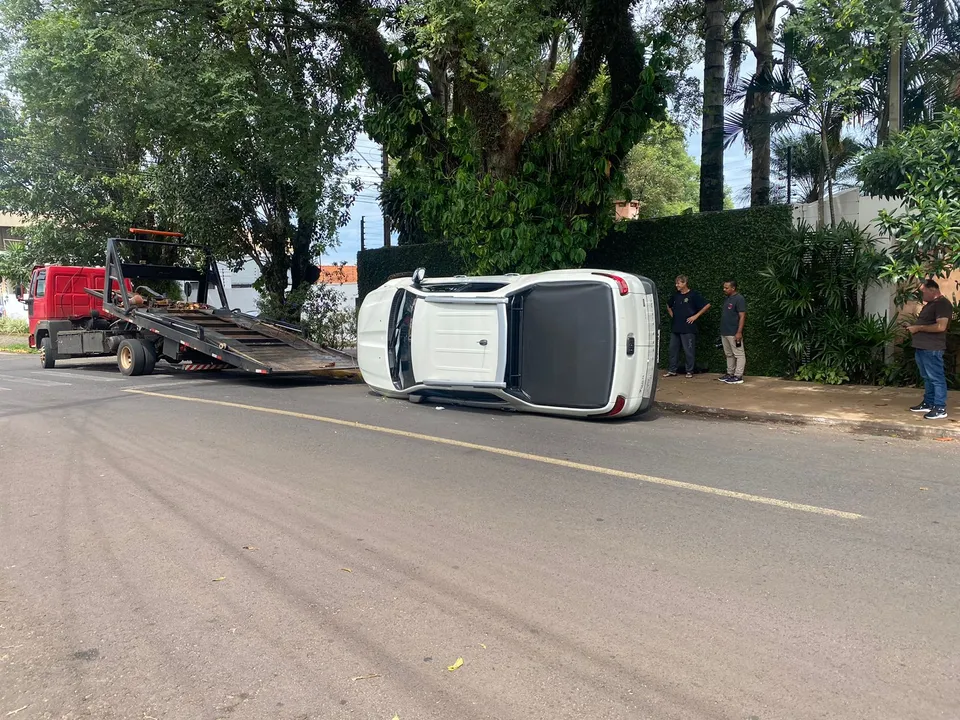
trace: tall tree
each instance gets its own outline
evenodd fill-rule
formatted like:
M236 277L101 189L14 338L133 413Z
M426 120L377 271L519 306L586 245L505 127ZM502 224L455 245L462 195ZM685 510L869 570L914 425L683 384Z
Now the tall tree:
M756 62L756 69L747 83L743 99L744 142L751 154L751 187L750 206L761 206L769 204L771 187L770 176L772 127L771 114L773 99L772 90L777 62L775 54L776 42L777 12L782 9L795 9L790 0L755 0L752 4L739 13L731 27L730 54L727 82L727 92L730 97L736 96L736 89L741 83L740 74L745 48L749 48ZM751 19L756 35L756 43L750 43L744 33Z
M726 14L724 0L704 0L704 23L703 27L704 43L703 124L702 128L700 189L699 208L701 212L722 210L724 193L724 86Z
M317 51L318 31L295 23L249 24L249 13L239 19L218 3L150 7L119 0L111 4L78 0L49 9L36 6L19 16L9 79L19 98L0 155L7 171L0 183L0 202L36 218L27 241L48 259L90 262L102 254L103 239L134 224L184 229L195 240L213 245L226 260L251 256L261 266L264 288L279 309L294 318L298 311L285 302L290 274L294 290L309 284L309 267L343 221L350 196L339 159L351 147L359 119L355 80L341 53ZM282 0L277 7L289 15L295 4ZM7 2L7 10L31 4Z
M630 151L624 163L624 174L632 199L640 202L639 216L643 218L675 215L697 208L700 170L696 162L687 152L683 130L676 123L662 122L654 125L645 135L639 144Z
M492 0L478 4L449 0L411 0L391 14L364 0L345 0L333 8L331 16L309 15L304 21L327 25L341 39L363 71L369 89L367 131L396 159L393 186L401 189L407 213L416 212L427 235L452 240L477 270L529 270L578 264L613 224L612 203L623 189L622 160L654 118L662 117L666 87L664 59L655 43L649 56L632 24L630 0L558 0L536 5L520 0ZM392 30L389 36L382 33L381 20Z

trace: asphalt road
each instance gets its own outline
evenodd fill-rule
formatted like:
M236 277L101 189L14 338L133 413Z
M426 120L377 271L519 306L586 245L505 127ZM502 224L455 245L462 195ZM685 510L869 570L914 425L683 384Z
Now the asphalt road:
M960 449L953 443L908 441L667 415L629 422L601 423L413 405L374 397L362 385L165 373L124 379L112 364L68 363L43 372L35 357L0 356L0 718L192 719L235 718L422 720L605 718L656 719L884 718L898 720L960 717Z

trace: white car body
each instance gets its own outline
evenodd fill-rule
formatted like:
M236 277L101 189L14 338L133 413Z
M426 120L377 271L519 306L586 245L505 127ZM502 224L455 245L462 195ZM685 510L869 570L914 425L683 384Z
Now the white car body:
M365 383L387 397L434 401L578 417L623 417L646 411L653 404L656 388L659 336L659 306L654 282L646 278L617 271L581 269L519 275L454 277L422 279L422 269L410 277L391 280L365 297L358 317L358 362Z

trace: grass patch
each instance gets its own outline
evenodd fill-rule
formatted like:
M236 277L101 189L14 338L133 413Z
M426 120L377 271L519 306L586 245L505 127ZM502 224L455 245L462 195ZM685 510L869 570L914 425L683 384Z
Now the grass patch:
M0 335L28 335L29 331L28 321L19 319L5 318L0 318Z
M0 344L0 352L22 354L34 354L38 352L36 349L30 348L28 344L25 342L23 343Z

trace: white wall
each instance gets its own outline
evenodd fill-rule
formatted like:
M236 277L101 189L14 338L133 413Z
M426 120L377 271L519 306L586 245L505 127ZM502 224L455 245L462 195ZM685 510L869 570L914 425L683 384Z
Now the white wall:
M20 319L25 320L29 318L25 306L16 299L15 295L5 294L0 296L0 306L4 312L0 312L0 317L6 317L14 319Z

